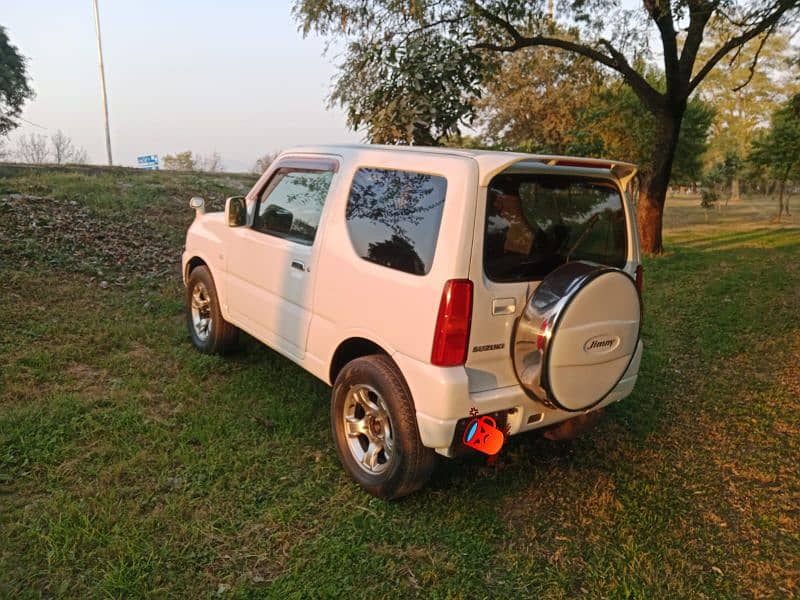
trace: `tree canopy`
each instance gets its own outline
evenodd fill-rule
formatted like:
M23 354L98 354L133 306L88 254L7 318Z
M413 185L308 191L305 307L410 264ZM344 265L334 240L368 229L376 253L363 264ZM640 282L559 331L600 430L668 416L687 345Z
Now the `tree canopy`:
M800 109L800 93L773 113L769 128L754 140L749 158L750 162L757 168L764 171L779 184L779 204L777 216L779 220L783 213L789 214L788 198L784 201L786 183L791 179L800 179Z
M295 12L304 33L315 32L348 42L332 100L344 104L352 127L364 126L371 140L430 143L452 134L460 124L472 124L485 84L501 71L502 56L529 48L552 48L588 59L624 82L654 120L653 137L648 142L651 172L642 179L638 212L640 235L644 251L655 253L662 251L661 230L663 208L681 129L691 95L721 61L753 40L764 39L799 13L800 0L643 0L641 8L629 8L620 0L566 0L558 5L558 23L551 17L541 0L296 0ZM663 80L654 82L647 74L657 62ZM726 23L716 38L706 35L717 23ZM705 41L708 51L700 61L698 56Z
M724 163L727 157L734 156L744 160L757 130L768 128L770 115L800 89L800 64L794 63L788 32L777 31L767 38L761 36L724 61L723 66L711 72L698 92L704 100L714 105L715 112L706 160L707 164ZM701 58L711 53L711 46L701 50ZM715 39L724 34L714 29L711 34ZM758 52L758 68L751 68L756 58Z
M477 105L476 121L480 127L479 146L542 153L603 156L637 163L641 172L646 176L652 171L650 145L655 133L656 121L632 91L617 78L605 76L597 65L586 59L544 47L537 52L523 51L504 57L499 73L486 87L486 92ZM680 135L671 180L682 183L697 182L701 177L709 129L715 112L710 103L695 97L689 101ZM647 77L659 86L659 74L653 70Z
M11 130L18 126L18 118L21 113L24 103L34 95L27 74L25 59L10 41L4 27L0 26L0 136L5 135Z

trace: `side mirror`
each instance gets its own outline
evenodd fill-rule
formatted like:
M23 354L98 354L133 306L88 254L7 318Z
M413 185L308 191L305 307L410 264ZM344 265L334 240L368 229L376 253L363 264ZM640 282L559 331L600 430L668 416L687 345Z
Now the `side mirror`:
M237 227L245 225L247 220L247 210L245 197L241 196L227 198L225 208L226 219L229 227Z
M204 198L197 196L191 198L189 202L189 206L196 211L196 217L205 214L205 203Z
M286 209L276 205L272 205L267 208L264 214L262 223L265 228L272 232L280 234L289 234L293 223L293 213Z

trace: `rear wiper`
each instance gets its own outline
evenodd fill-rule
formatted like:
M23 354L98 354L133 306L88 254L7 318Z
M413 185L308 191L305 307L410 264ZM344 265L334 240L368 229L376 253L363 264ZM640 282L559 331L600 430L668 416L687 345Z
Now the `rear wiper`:
M572 255L600 219L600 213L595 213L588 221L587 225L582 233L570 249L566 256L565 262L568 263Z

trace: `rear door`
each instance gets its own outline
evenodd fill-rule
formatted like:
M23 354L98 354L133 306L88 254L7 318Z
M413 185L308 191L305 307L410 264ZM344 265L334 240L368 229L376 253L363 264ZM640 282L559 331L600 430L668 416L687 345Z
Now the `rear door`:
M229 310L234 322L275 348L297 359L304 357L312 307L313 287L316 274L317 251L322 233L318 231L333 178L338 168L338 161L325 157L281 159L261 188L251 199L249 224L231 231L231 241L228 251L228 292Z
M628 212L615 178L606 170L542 166L528 170L512 167L496 176L479 193L470 276L476 286L470 346L467 362L471 392L518 384L510 351L514 329L529 297L544 277L563 263L580 260L625 269L631 254Z

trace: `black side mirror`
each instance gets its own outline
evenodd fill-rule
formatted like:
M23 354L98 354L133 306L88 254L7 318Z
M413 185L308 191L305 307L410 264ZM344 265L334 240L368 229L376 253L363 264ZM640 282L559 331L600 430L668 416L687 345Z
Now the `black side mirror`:
M227 198L226 203L225 210L227 221L229 227L237 227L245 225L247 221L247 210L245 197L241 196Z
M293 213L286 209L276 205L271 205L266 210L263 217L263 224L265 228L272 232L285 235L290 233L293 222Z

